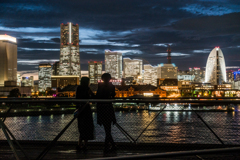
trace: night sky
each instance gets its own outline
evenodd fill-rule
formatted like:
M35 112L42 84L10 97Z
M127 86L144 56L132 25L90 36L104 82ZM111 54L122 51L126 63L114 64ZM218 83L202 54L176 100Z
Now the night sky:
M208 55L215 46L220 46L225 57L226 66L240 66L240 0L232 0L163 0L67 0L63 1L59 0L36 1L32 0L27 1L1 0L0 7L0 34L7 34L11 36L17 37L18 49L18 70L27 73L36 73L39 63L58 61L60 52L60 24L70 22L79 24L80 54L81 70L87 70L87 64L89 60L97 60L104 61L104 49L123 52L123 57L138 58L143 59L144 65L148 63L155 65L168 62L166 56L167 44L171 44L172 50L172 62L182 70L186 70L190 67L205 67Z

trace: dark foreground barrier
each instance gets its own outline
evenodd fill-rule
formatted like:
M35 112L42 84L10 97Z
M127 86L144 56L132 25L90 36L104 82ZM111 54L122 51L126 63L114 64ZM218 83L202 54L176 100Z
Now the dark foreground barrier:
M228 149L232 147L240 145L239 128L239 115L236 109L237 104L240 103L238 99L134 99L94 100L56 99L1 99L1 112L0 125L2 132L0 132L0 140L6 140L17 159L21 159L22 156L26 159L43 159L51 149L55 148L58 142L70 142L77 145L79 135L76 118L73 114L77 104L81 102L90 102L93 109L95 111L97 107L96 103L113 103L119 108L115 113L117 122L112 128L112 134L115 141L120 147L118 148L127 151L136 149L135 152L154 153L159 154L146 155L141 158L155 158L192 155L216 153L216 150L201 151L201 149L218 148L220 147L224 149L218 151L234 152L240 148ZM42 151L38 151L39 154L34 158L19 143L24 141L35 142L41 141L50 143L41 147ZM89 142L93 144L104 142L105 134L102 126L97 125L97 113L93 112L93 117L95 132L95 140ZM181 153L157 153L161 145L161 152L172 151L182 151ZM213 107L217 109L216 112L208 112L207 109ZM199 106L205 106L205 112L199 109ZM155 106L155 110L151 112L149 106ZM190 151L193 149L199 149L197 153ZM95 145L101 149L101 145ZM131 158L139 158L140 155ZM117 157L121 159L121 155ZM130 109L135 108L135 110Z

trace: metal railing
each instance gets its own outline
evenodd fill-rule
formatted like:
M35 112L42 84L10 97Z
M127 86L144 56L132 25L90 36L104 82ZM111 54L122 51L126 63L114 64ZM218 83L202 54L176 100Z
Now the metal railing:
M77 134L75 117L70 114L64 117L57 116L64 122L57 125L50 121L41 122L50 125L54 125L57 129L54 133L55 136L48 137L47 133L53 131L35 127L36 130L39 129L38 133L42 132L48 138L37 138L33 136L27 136L27 139L21 135L33 134L32 128L20 131L12 125L19 122L13 120L12 115L17 116L28 116L31 111L26 114L20 115L30 108L38 108L38 114L43 116L47 109L54 116L55 109L64 108L60 113L69 113L73 112L75 105L80 102L87 102L89 101L93 103L104 102L121 103L138 103L136 104L145 103L147 107L149 103L154 104L161 103L163 107L159 107L159 110L154 112L148 111L148 107L141 111L136 110L133 112L120 111L116 112L117 118L116 128L112 128L117 142L121 142L130 143L136 145L144 143L151 143L172 144L176 143L195 144L215 144L222 145L222 147L227 147L230 145L239 145L240 143L239 133L235 132L240 127L238 123L239 117L232 115L234 111L229 112L230 116L224 109L223 112L200 112L196 107L192 107L187 113L183 110L166 111L166 104L178 103L185 107L187 106L183 104L192 104L192 106L205 105L224 105L228 107L232 105L240 104L240 100L237 98L193 98L189 99L183 98L171 98L157 99L147 98L135 99L124 98L111 100L109 99L81 99L83 100L57 98L49 99L39 99L13 98L9 99L0 99L0 109L5 112L0 113L0 126L4 134L0 134L0 139L6 139L8 142L16 158L19 159L19 155L13 142L19 147L27 159L30 159L28 154L27 154L17 140L43 140L48 141L52 140L47 146L39 155L36 159L43 159L46 154L48 153L58 140L63 141L69 141L69 139L77 141L76 132ZM101 139L100 142L103 142L104 132L100 127L96 125L96 116L93 116L95 124L97 138ZM33 120L33 125L39 121L39 119ZM68 134L68 136L62 137L63 134ZM206 134L198 134L201 132L206 132ZM209 138L210 140L204 141L205 138ZM18 110L22 110L22 112L18 112ZM74 126L75 130L73 130L72 126ZM185 155L189 155L187 151ZM162 153L160 157L164 157Z

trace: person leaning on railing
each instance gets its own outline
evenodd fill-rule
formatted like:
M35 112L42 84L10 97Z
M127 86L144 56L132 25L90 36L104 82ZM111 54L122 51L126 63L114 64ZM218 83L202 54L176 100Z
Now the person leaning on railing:
M78 143L77 148L78 151L82 150L85 151L87 150L87 146L88 140L93 140L94 138L94 127L92 113L91 108L89 104L89 102L82 102L77 104L77 112L80 112L75 115L77 115L78 123L78 129L80 134ZM94 94L93 93L89 87L89 78L87 77L82 77L81 80L81 85L77 87L76 94L76 99L87 99L94 98ZM84 144L82 144L82 141L84 141Z
M114 125L116 122L115 113L113 107L112 102L98 102L97 105L97 122L100 126L103 125L104 127L106 137L105 138L104 153L108 153L107 152L116 150L116 144L115 144L111 134L111 126L112 122ZM102 78L103 82L98 84L98 88L96 96L99 99L113 99L115 96L115 86L111 83L109 82L111 78L111 75L108 73L104 73L101 78ZM111 146L108 145L110 144Z

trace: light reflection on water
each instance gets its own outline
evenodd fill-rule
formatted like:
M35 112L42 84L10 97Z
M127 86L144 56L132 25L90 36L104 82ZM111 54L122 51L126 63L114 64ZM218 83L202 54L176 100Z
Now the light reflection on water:
M218 140L214 136L201 121L194 112L186 111L164 111L155 119L139 139L138 142L157 143L215 143L219 144ZM8 117L5 123L19 140L52 140L67 124L74 116L71 114L63 114L61 115L54 115L46 116L42 115L38 116L16 117ZM216 133L226 144L240 144L239 129L240 129L239 112L198 112L199 114ZM120 111L116 113L117 121L135 140L144 129L154 118L159 112L149 112L145 111L139 112L134 111L132 112ZM77 121L74 121L73 123L60 139L63 141L77 141L79 135L77 125ZM104 141L105 137L103 127L96 124L96 118L97 114L93 112L93 116L96 134L96 141ZM114 126L112 132L114 139L118 142L128 142L127 138ZM0 132L0 139L5 139L1 130Z

